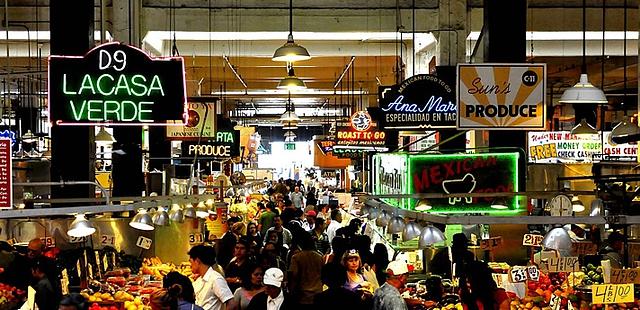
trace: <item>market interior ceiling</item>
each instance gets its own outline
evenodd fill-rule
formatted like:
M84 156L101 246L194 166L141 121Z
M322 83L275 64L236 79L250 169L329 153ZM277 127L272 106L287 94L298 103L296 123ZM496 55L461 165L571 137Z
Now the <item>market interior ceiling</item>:
M99 42L100 16L104 13L107 36L126 41L129 32L115 29L114 22L120 18L114 8L131 6L139 19L133 18L133 28L139 30L138 44L157 56L169 56L175 46L185 61L189 95L211 95L224 98L228 108L248 124L275 125L289 94L275 88L279 80L286 75L285 64L271 61L272 53L286 41L288 26L288 1L238 0L145 0L139 1L117 0L95 0L96 14L96 42ZM298 115L302 115L307 125L318 125L337 116L350 114L349 108L364 102L375 102L378 85L389 85L395 82L398 62L403 62L405 77L412 75L415 63L415 72L426 73L433 64L445 64L455 57L455 51L438 55L439 42L456 40L451 33L428 31L442 27L441 16L456 8L442 8L451 4L465 4L465 0L415 0L415 61L410 50L414 45L412 0L295 0L293 4L294 40L309 50L312 59L294 64L296 75L305 81L308 89L291 95ZM36 100L19 100L23 104L40 106L46 92L46 57L49 53L48 34L49 0L7 0L5 8L1 7L4 26L0 32L0 73L10 83L3 83L2 91L17 96L36 96ZM625 93L629 95L627 107L637 108L638 0L627 0L627 83L624 89L623 26L624 0L604 0L606 16L606 50L602 58L603 0L587 0L587 62L590 81L597 86L603 85L611 103L618 104ZM527 61L548 64L548 92L557 100L564 89L574 84L578 78L582 61L582 0L530 0L527 21ZM482 0L468 0L465 22L457 32L466 55L457 57L466 62L472 52L482 26ZM351 62L350 68L338 84L340 77ZM482 59L481 48L475 59ZM402 25L402 34L396 31Z

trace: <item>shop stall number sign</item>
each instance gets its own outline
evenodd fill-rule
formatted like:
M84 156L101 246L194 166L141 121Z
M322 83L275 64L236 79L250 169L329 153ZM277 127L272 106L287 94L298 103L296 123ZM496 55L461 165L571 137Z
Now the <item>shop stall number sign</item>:
M635 268L631 269L612 269L610 276L610 283L615 284L627 284L629 283L640 284L640 278L639 276L640 272L640 268Z
M100 244L104 246L114 246L115 244L115 236L113 235L104 235L104 234L100 236Z
M88 237L75 237L69 236L69 243L83 243L87 241L88 239Z
M141 248L147 250L151 248L152 240L143 236L139 236L136 243L136 246Z
M579 264L578 257L560 257L558 258L549 258L546 264L548 272L552 273L563 272L575 272L580 270L580 266Z
M606 284L602 285L592 285L592 304L614 304L621 303L634 302L634 284Z
M200 244L204 242L204 237L202 233L191 233L193 234L189 234L189 243L192 244Z
M527 246L540 247L544 236L535 234L525 234L524 236L522 246Z
M40 239L45 246L45 247L49 248L50 247L55 247L55 239L52 237L41 237Z
M592 255L596 254L598 249L596 244L589 242L575 242L573 243L572 244L573 254L576 255Z
M481 240L480 244L480 248L483 250L491 250L501 245L502 243L502 237L492 237L492 238Z
M525 282L526 280L539 281L540 272L536 266L530 266L526 267L520 266L514 266L509 270L510 280L513 283Z

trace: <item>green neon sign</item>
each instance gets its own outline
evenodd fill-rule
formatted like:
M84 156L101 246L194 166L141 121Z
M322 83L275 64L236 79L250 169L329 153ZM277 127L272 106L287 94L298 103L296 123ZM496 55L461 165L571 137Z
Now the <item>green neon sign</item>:
M115 42L111 42L94 48L83 56L64 56L52 55L49 59L49 113L51 121L56 125L93 125L105 123L109 125L184 125L186 116L186 88L184 84L184 66L182 58L176 57L154 59L148 56L145 52L134 47Z
M447 154L419 155L397 154L380 154L373 158L376 169L387 169L384 161L378 159L387 156L405 156L407 163L407 170L404 176L405 185L401 190L401 194L435 193L433 194L513 192L518 192L518 153L483 153L479 154ZM507 209L499 210L490 208L495 198L456 197L442 199L428 199L429 203L433 208L427 212L449 214L472 213L488 213L496 215L512 215L523 211L517 197L505 197ZM388 203L403 208L413 210L419 199L410 198L403 201L385 199ZM381 179L376 176L374 187L374 194L389 194L384 184L390 179ZM386 166L390 166L388 159Z

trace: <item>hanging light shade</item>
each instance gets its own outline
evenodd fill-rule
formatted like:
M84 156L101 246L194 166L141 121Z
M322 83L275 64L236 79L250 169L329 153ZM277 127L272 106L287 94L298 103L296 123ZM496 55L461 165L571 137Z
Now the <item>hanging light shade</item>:
M375 207L373 207L369 209L369 212L367 217L370 221L371 220L377 219L377 218L379 215L379 209Z
M591 207L590 216L599 216L603 213L602 212L604 205L602 199L598 198L596 199L594 199L591 203Z
M391 219L391 217L386 210L382 210L378 216L376 220L376 225L380 227L383 227L388 225Z
M432 209L432 207L428 201L429 200L424 199L420 199L417 203L415 208L413 209L416 211L427 211Z
M570 251L572 242L570 237L566 230L561 227L557 227L550 230L544 237L542 241L542 245L545 249L549 249L561 251Z
M24 134L23 134L21 138L23 142L28 143L32 143L37 142L38 138L38 137L31 132L31 130L26 130L28 131Z
M405 227L405 223L403 218L399 216L396 216L391 219L389 224L388 227L388 231L389 233L394 234L399 233L403 231Z
M283 130L294 130L298 129L297 122L288 121L283 123Z
M305 89L306 85L303 80L299 79L295 74L292 65L288 70L288 75L282 79L280 81L277 87L279 89L286 89L290 90Z
M425 248L437 243L444 241L446 239L442 231L432 225L428 225L423 228L421 233L419 237L419 248Z
M171 209L169 213L169 219L173 222L181 223L184 222L184 213L183 211L178 204L173 204Z
M577 197L579 196L573 196L571 202L572 200L572 208L573 212L583 212L585 209L585 207L581 200Z
M169 225L169 216L165 209L162 207L158 207L157 212L153 215L152 219L154 224L158 226L164 226Z
M574 135L591 135L598 134L598 133L595 128L588 123L587 122L585 118L581 119L580 123L571 129L570 133Z
M289 111L285 111L280 118L280 121L283 122L299 122L300 120L300 119L294 111L293 111L287 110Z
M405 225L404 229L402 233L402 240L405 241L413 240L414 239L421 235L422 228L417 222L413 221L411 221Z
M134 228L140 230L149 231L154 230L153 221L151 217L147 212L146 210L142 209L140 209L130 222L129 225Z
M189 203L185 205L184 212L184 217L187 218L197 218L197 215L195 209L192 204Z
M272 60L274 61L291 62L302 61L310 59L311 57L307 49L295 43L293 38L291 26L290 24L290 32L286 43L275 51ZM290 10L290 19L292 13Z
M614 127L611 132L609 138L614 144L628 143L629 144L637 144L637 141L640 140L640 128L635 122L629 121L625 119Z
M494 200L491 205L491 208L498 210L503 210L508 209L508 206L504 198L498 198Z
M73 237L79 238L88 236L93 234L96 230L92 223L86 219L84 214L77 214L74 220L69 227L67 232L68 236Z
M208 209L205 204L203 201L199 202L195 210L197 218L204 218L208 217L209 214Z
M116 142L115 138L108 132L106 131L104 127L101 127L98 133L96 134L95 138L95 142L98 143L103 143L107 144Z
M295 138L297 137L295 133L291 131L287 131L284 133L284 137L287 138Z
M588 77L586 73L581 73L578 83L564 92L559 101L561 103L570 104L579 103L604 104L609 103L603 91L600 89L594 86L588 81Z

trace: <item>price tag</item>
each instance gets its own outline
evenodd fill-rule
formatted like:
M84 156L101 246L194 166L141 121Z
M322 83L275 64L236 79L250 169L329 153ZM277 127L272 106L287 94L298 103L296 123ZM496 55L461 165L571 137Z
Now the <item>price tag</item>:
M189 234L189 244L202 244L204 241L204 235L201 233L191 233L193 234Z
M553 295L552 296L550 300L549 305L552 310L560 310L561 303L561 299L559 296Z
M87 241L88 239L88 237L75 237L69 236L69 243L83 243Z
M606 284L602 285L592 285L592 304L614 304L621 303L634 302L634 284Z
M47 248L50 247L55 247L55 239L52 237L42 237L40 238L42 242Z
M100 236L100 244L103 246L110 246L114 247L115 245L115 236L113 235L106 235L104 234Z
M530 280L538 282L540 276L540 272L537 266L528 266L527 269L527 275Z
M500 246L502 243L502 237L491 237L493 238L485 239L481 240L480 244L480 248L483 250L491 250L496 247Z
M150 249L152 243L152 239L144 237L145 236L139 236L135 245L141 248L146 250Z
M640 284L640 268L634 268L632 269L612 269L610 275L610 283L615 284L630 284L628 283Z
M503 274L501 274L493 273L492 276L494 280L496 283L497 287L501 288L505 288L503 286Z
M525 234L523 238L523 242L522 244L523 246L527 246L540 247L544 236L535 234Z
M598 248L596 244L589 242L575 242L573 243L572 244L572 250L573 254L577 256L580 255L592 255L597 254Z
M510 280L513 283L525 282L527 279L527 270L525 267L515 266L509 270Z
M580 271L580 267L578 257L560 257L558 258L548 258L546 263L548 273L567 272L573 272Z

